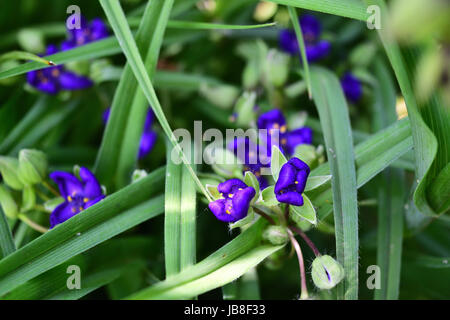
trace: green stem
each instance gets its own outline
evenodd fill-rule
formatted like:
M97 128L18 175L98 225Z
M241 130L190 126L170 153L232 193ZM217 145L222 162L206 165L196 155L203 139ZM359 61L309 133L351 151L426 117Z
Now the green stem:
M22 214L22 213L18 215L18 218L30 227L35 230L42 233L46 233L48 230L48 229L36 223L30 219L24 214Z

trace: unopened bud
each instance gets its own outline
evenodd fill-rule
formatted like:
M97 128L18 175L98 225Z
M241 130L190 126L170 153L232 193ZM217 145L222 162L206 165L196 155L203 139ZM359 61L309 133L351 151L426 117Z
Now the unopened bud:
M132 183L136 182L142 179L143 178L145 178L148 174L145 170L141 170L137 169L133 172L132 177Z
M263 233L262 237L269 242L274 245L280 245L285 244L288 240L288 235L284 227L278 226L269 226Z
M328 255L323 255L325 256L320 256L315 259L312 264L312 278L314 283L318 288L323 289L330 289L337 285L344 277L344 270L342 266L334 259Z
M266 78L269 83L276 87L282 86L287 80L289 72L289 62L290 60L288 55L278 51L274 49L269 51L267 56L266 71Z
M6 185L16 190L22 190L24 186L22 182L19 177L19 162L16 158L6 157L0 156L0 172L4 181Z
M2 209L7 217L13 219L17 216L18 212L18 208L11 194L4 186L0 185L0 204Z
M19 174L20 178L25 184L30 185L36 184L41 182L46 177L47 169L47 160L46 156L43 152L36 150L26 149L22 149L19 154Z
M255 114L253 110L256 100L256 92L244 92L242 96L238 100L235 107L235 111L237 115L236 123L238 127L244 126L248 126L255 118Z
M239 94L239 90L235 87L230 85L211 85L203 84L200 88L200 93L210 102L216 106L224 109L228 109L232 107Z

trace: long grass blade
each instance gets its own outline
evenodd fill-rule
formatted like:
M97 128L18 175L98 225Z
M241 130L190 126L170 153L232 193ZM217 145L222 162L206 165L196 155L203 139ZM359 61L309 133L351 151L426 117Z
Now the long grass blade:
M0 208L0 259L5 257L7 256L16 250L10 227L9 226L8 221L1 207Z
M116 0L111 1L99 0L110 22L119 41L136 78L165 133L179 154L184 164L185 164L197 186L209 201L213 200L208 193L203 185L198 178L185 155L172 131L163 111L146 70L143 62L126 20L125 16L119 2Z
M116 151L119 158L117 166L117 187L120 188L128 184L132 173L136 166L141 137L145 121L148 108L148 103L146 98L141 89L137 88L134 95L123 135L121 147ZM151 32L146 36L149 46L145 60L145 67L149 76L152 80L155 73L160 50L162 43L164 34L171 10L173 4L173 0L159 0L157 1L151 1L148 9L151 13L148 18L152 23ZM127 94L131 94L129 91Z
M297 41L300 49L300 52L303 64L305 80L307 85L308 94L310 99L312 98L310 73L309 70L309 66L307 58L304 40L303 35L299 21L297 13L295 8L289 6L288 9L290 17L292 23L297 37Z
M328 159L331 168L332 182L334 215L337 259L343 265L345 272L345 278L342 284L338 285L338 299L358 299L358 222L357 189L355 161L349 116L347 104L339 82L336 76L327 70L315 67L311 69L313 94L313 98L318 110L324 134Z
M280 4L299 8L331 14L355 19L363 21L367 20L368 15L366 6L359 0L338 0L340 1L332 0L269 0L269 1Z

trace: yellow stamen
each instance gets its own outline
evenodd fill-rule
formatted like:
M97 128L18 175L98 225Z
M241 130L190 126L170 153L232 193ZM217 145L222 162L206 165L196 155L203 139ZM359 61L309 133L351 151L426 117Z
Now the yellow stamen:
M76 208L72 207L71 211L73 212L71 213L76 213Z
M231 213L227 208L226 212L227 214L231 214Z
M295 184L298 184L298 181L295 181Z
M85 197L83 200L84 203L87 203L89 200L89 198Z
M274 129L279 129L279 127L280 127L278 123L275 123L273 126Z
M71 201L73 200L71 196L68 196L67 199L69 202L73 202Z
M281 139L281 144L284 145L288 142L287 141L286 138L282 138L284 139Z
M285 133L287 129L286 126L287 125L283 125L282 127L281 125L280 131L281 133Z

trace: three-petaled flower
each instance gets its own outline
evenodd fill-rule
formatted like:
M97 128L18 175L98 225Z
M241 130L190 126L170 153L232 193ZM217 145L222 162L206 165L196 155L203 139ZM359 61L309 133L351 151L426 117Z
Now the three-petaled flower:
M68 50L81 45L102 39L109 36L109 33L106 24L99 18L94 19L88 23L85 18L81 16L80 21L80 28L75 28L68 31L68 39L61 44L61 48L63 51Z
M261 190L265 189L268 185L268 181L262 174L261 169L270 167L270 158L261 150L260 146L251 141L249 137L240 137L235 139L228 145L228 149L232 150L237 157L243 162L244 166L243 172L249 171L253 173L256 177L259 183Z
M341 85L346 96L348 100L354 103L358 102L362 96L362 85L359 79L355 77L352 73L348 72L347 71L341 79Z
M146 118L143 131L141 138L139 147L138 158L141 159L148 155L153 148L155 143L157 139L157 133L152 130L152 127L154 119L154 114L151 108L148 110ZM103 114L103 122L106 124L109 118L110 112L110 108L107 108Z
M331 46L329 41L320 39L321 31L321 25L318 19L311 15L303 15L299 20L305 44L306 55L309 62L313 62L325 57L329 53ZM286 52L292 55L298 55L300 52L296 35L294 31L289 29L283 29L279 34L280 47Z
M50 216L50 227L52 228L58 224L62 223L77 214L95 204L105 197L102 192L102 188L93 173L84 167L81 167L79 171L80 180L74 175L70 173L58 171L51 173L50 177L57 185L61 195L65 201L54 209Z
M209 208L218 219L224 222L235 222L243 218L247 215L251 201L256 193L255 189L246 185L244 182L238 179L230 179L218 185L218 190L221 194L222 198L209 203Z
M300 128L290 131L287 128L285 117L279 109L274 109L259 116L257 123L258 129L266 129L268 134L261 134L259 138L267 144L268 152L266 152L270 155L272 146L275 145L280 146L287 154L292 155L295 151L295 147L301 144L311 144L313 134L311 128L307 127Z
M305 188L307 179L310 172L309 166L301 160L294 157L284 164L280 170L278 179L275 185L274 191L277 199L280 202L290 204L296 206L302 206L304 202L302 194Z
M62 90L77 90L90 87L93 83L89 78L75 74L74 72L68 71L62 66L56 66L43 69L27 72L27 82L38 90L52 95L57 93ZM46 55L51 55L57 53L59 49L54 45L49 45L46 51Z

